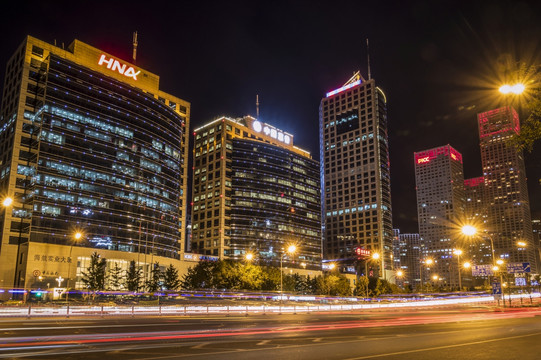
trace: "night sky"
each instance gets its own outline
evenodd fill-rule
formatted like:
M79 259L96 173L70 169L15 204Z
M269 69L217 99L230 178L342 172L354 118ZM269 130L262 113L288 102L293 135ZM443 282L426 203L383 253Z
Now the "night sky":
M483 175L481 169L476 114L505 104L496 89L509 73L507 64L520 61L530 65L541 64L541 6L538 2L488 1L256 1L248 2L177 1L173 2L26 1L12 2L1 7L0 24L2 39L0 66L4 69L8 59L27 34L48 42L68 45L75 38L131 62L132 32L139 31L137 65L161 76L161 89L192 103L191 129L222 115L236 117L256 113L255 100L259 93L261 120L293 134L296 145L308 150L319 160L318 127L319 102L326 92L341 87L357 69L367 78L366 38L370 39L371 75L387 95L388 107L394 225L404 232L417 232L413 152L449 143L464 155L465 178ZM533 216L541 218L541 142L533 153L526 157ZM522 103L516 103L523 115L527 112Z

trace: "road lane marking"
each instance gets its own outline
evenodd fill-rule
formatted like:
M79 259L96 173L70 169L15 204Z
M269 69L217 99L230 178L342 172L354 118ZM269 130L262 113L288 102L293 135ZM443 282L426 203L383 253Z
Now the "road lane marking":
M541 331L537 333L520 335L515 336L505 337L494 339L484 340L466 343L449 345L440 346L420 349L410 350L403 351L390 353L380 354L376 354L358 357L348 358L343 360L358 360L369 359L379 357L386 357L391 356L408 354L429 351L438 350L468 346L481 344L501 341L504 340L509 340L521 338L541 335Z

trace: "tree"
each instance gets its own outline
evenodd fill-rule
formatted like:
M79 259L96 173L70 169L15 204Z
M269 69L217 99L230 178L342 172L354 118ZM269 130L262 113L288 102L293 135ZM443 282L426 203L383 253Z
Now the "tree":
M368 290L369 280L367 276L359 276L358 280L356 285L354 295L364 297L368 295Z
M120 290L124 288L125 280L125 272L120 266L117 262L115 262L114 267L109 270L109 274L108 278L109 280L108 285L108 289L111 290Z
M176 290L180 288L181 282L179 278L178 271L171 263L168 268L166 270L165 269L163 286L168 290Z
M138 269L136 262L133 260L130 262L128 270L126 274L126 286L129 291L135 292L139 291L142 276L140 267Z
M318 285L318 294L322 295L339 296L351 296L351 290L349 282L345 275L337 273L338 274L332 274L321 276L315 277Z
M521 121L520 130L520 134L509 141L516 147L518 151L526 150L531 153L535 142L541 139L541 65L529 66L523 63L518 65L518 70L511 71L512 83L522 83L526 87L524 93L519 95L505 95L508 97L520 97L529 113L527 117Z
M86 272L83 272L83 276L81 280L89 290L94 291L103 290L105 286L106 274L106 259L101 257L96 251L90 256L90 264Z
M152 268L150 274L150 279L147 280L145 284L148 291L151 292L155 292L161 289L162 281L162 273L158 262L157 262L152 265Z
M218 262L208 261L200 261L197 265L189 268L187 273L183 275L182 282L182 288L189 290L199 289L203 289L216 288L217 281L216 271Z

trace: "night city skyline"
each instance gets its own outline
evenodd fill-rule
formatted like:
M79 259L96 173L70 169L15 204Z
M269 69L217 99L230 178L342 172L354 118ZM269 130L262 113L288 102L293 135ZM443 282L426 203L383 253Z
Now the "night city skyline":
M537 359L541 351L541 16L541 2L532 0L292 1L54 1L27 0L0 5L0 82L3 86L0 117L0 358L149 360L162 359L326 359Z
M417 232L413 159L413 151L449 144L464 154L465 178L482 175L480 160L476 114L499 106L503 100L495 92L504 74L498 66L510 52L515 60L533 64L539 62L539 45L531 41L541 34L541 23L535 2L494 2L490 3L442 2L432 6L423 2L374 4L339 3L330 7L324 2L303 2L277 5L253 4L183 4L166 6L161 10L124 4L68 5L61 9L30 2L24 5L8 5L3 13L5 18L1 25L4 36L0 63L5 64L9 56L27 34L65 47L74 39L78 39L130 62L132 31L139 33L137 65L159 74L163 89L190 102L192 106L191 128L195 128L222 115L242 116L255 114L255 97L259 94L261 120L295 135L296 143L310 151L318 161L318 105L325 92L338 88L358 69L367 78L366 37L370 40L371 75L388 96L393 226L405 232ZM533 217L540 213L540 192L538 182L540 173L539 146L525 158ZM350 13L358 13L361 19L348 19Z

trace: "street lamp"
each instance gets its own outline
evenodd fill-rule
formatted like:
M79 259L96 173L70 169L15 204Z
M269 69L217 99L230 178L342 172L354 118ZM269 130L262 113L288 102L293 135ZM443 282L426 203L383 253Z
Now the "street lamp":
M66 301L69 305L69 290L71 271L71 266L72 260L71 260L74 243L80 241L83 237L83 233L80 231L76 231L73 235L73 237L74 241L71 241L70 252L69 251L68 264L68 271L66 283L67 290L66 293Z
M7 207L11 206L13 202L13 198L11 197L5 197L3 201L2 200L2 205L7 208Z
M297 249L295 245L289 245L286 252L283 251L283 249L282 249L282 253L280 257L280 289L281 301L283 298L283 258L288 254L293 255L296 251Z
M250 252L249 252L245 254L245 260L249 262L251 262L254 258L254 254Z
M461 230L464 235L472 237L476 235L478 231L477 228L471 225L464 225L461 229ZM487 234L486 237L490 240L491 246L492 262L494 266L495 263L495 252L493 240L491 236Z
M508 84L502 85L499 89L500 93L504 94L505 95L510 94L519 95L523 93L525 89L525 85L521 83L519 83L512 85Z
M457 255L458 273L459 287L459 291L463 290L462 289L461 282L461 276L460 259L460 255L462 255L463 251L459 249L455 249L453 252L453 254Z
M420 265L420 278L421 292L423 288L423 263L426 265L432 265L434 262L434 260L430 258L428 258L423 261L424 260L421 260Z
M499 259L496 262L494 244L493 240L491 236L487 234L486 236L490 241L491 246L492 262L492 266L493 264L492 270L495 272L499 271L500 267L504 263L503 260ZM463 234L469 236L473 236L477 234L477 228L471 225L464 225L461 230ZM501 292L502 291L503 305L505 308L505 302L503 286ZM500 271L500 283L503 284L503 277ZM498 302L499 304L499 299Z

